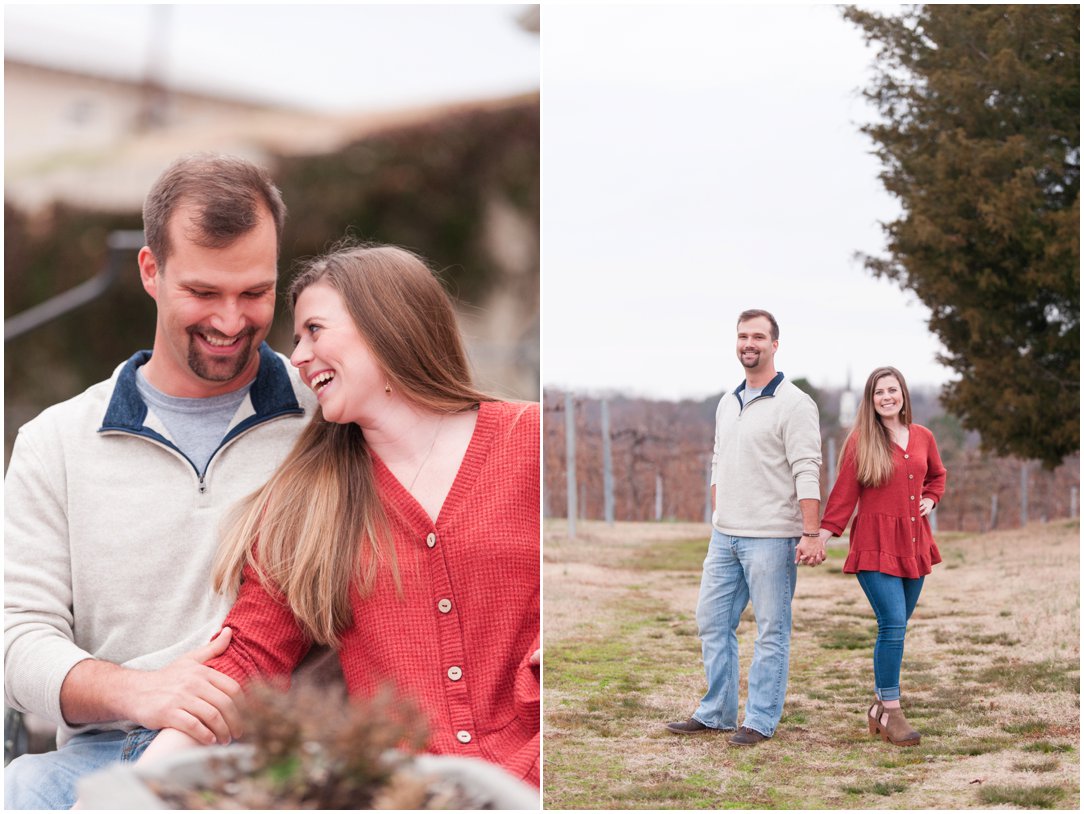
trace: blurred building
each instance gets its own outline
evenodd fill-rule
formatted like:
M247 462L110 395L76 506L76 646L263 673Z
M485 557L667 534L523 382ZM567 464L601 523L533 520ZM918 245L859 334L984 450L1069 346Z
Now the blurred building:
M140 204L146 191L145 179L158 173L163 158L172 155L178 143L198 134L200 141L220 139L232 130L240 137L258 121L290 114L286 111L242 100L165 90L155 85L101 75L80 73L5 59L5 194L11 202L31 211L58 200L92 207L125 208Z
M5 199L32 212L58 201L97 209L124 210L140 207L149 186L169 161L186 152L210 150L244 156L255 161L269 161L272 156L330 153L362 137L385 129L421 124L464 109L500 105L503 100L353 114L330 115L226 95L213 95L164 87L157 82L67 70L5 58L4 95L5 131Z

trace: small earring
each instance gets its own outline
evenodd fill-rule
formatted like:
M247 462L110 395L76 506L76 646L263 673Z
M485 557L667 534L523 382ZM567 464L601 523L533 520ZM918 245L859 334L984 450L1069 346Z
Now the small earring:
M390 385L390 383L386 383L385 388L385 392L387 393L391 393L392 389Z

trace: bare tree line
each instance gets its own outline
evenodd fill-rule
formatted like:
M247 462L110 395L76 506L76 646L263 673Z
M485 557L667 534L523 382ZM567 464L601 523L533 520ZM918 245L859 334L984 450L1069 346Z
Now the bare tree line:
M614 520L621 521L679 520L710 521L709 484L715 410L719 396L699 401L665 402L616 396L607 399ZM1079 516L1079 454L1050 471L1036 463L986 455L978 449L978 439L962 431L957 423L941 411L934 393L912 393L919 422L934 429L949 475L949 489L935 515L939 530L974 531L1018 527L1026 523ZM573 404L575 453L576 517L583 519L606 519L602 399L548 390L544 393L544 513L549 517L567 517L568 493L566 402ZM831 406L838 404L838 394L815 392L814 396L821 404L823 447L822 494L826 498L834 470L828 455L840 448L846 433Z

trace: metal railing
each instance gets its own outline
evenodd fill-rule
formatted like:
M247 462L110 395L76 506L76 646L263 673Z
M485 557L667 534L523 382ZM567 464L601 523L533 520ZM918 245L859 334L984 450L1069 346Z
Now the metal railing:
M92 278L68 290L5 320L4 325L4 339L6 343L98 298L108 290L120 276L123 258L127 253L138 250L145 244L142 230L114 230L107 238L108 253L104 268Z

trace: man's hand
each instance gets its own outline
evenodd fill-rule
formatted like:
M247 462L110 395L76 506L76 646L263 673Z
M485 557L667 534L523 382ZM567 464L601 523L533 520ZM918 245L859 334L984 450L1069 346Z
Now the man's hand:
M149 729L172 728L205 745L229 743L243 734L242 717L238 706L241 696L241 687L235 680L211 668L204 666L204 662L225 652L233 632L227 627L208 644L187 653L160 670L147 672L128 671L129 713L125 716Z
M61 706L66 721L73 725L119 720L131 720L149 729L175 728L202 744L227 743L241 735L243 730L240 709L241 687L234 679L205 666L204 662L225 652L233 633L226 628L208 644L183 655L167 666L155 671L143 671L124 668L105 661L88 659L78 663L70 670L61 687Z
M822 562L826 559L826 553L824 543L822 537L807 537L803 536L797 546L795 560L795 564L804 564L814 567Z
M541 666L541 656L542 652L540 647L534 651L529 658L529 664L533 666Z

